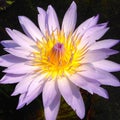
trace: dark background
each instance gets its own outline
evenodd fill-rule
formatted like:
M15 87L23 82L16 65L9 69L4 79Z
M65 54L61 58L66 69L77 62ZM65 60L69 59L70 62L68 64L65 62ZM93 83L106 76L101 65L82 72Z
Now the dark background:
M23 15L28 17L37 25L38 25L37 20L37 12L38 14L36 7L39 6L45 9L46 10L48 5L51 4L55 9L58 15L59 20L61 25L64 14L69 6L71 4L72 0L10 0L6 1L4 0L0 0L0 40L10 39L9 38L5 31L5 27L8 27L16 29L22 31L22 30L18 21L18 17L19 15ZM120 1L118 0L75 0L76 3L78 7L77 13L78 12L77 26L81 23L88 18L98 14L100 15L100 19L99 22L104 22L109 21L110 30L105 35L103 38L109 38L120 39ZM10 97L10 94L13 92L15 85L0 85L0 120L44 120L44 116L43 109L41 101L41 96L40 96L29 105L19 110L15 110L18 102L18 98L19 96L14 97ZM109 101L96 95L90 96L89 94L84 91L82 91L86 107L86 115L84 120L120 120L120 88L102 86L107 89L110 97ZM79 120L79 119L70 107L66 104L64 100L62 99L60 110L58 115L57 120ZM110 59L116 62L120 63L120 53L109 58ZM4 47L0 46L0 55L5 54L5 53L2 48ZM113 48L120 51L120 44ZM115 77L116 75L120 80L120 73L114 73ZM3 74L2 72L3 68L1 68L0 77L1 75L2 78Z

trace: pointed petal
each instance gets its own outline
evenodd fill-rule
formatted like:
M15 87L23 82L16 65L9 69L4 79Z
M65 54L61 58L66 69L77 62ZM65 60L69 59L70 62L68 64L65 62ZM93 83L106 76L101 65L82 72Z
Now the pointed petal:
M63 19L62 25L62 29L65 33L67 35L71 32L73 32L76 24L77 14L76 10L77 11L76 3L73 1L72 3L65 14L65 15Z
M99 72L98 69L97 69L91 64L83 64L85 65L81 65L79 69L78 67L78 71L80 71L78 73L83 76L93 79L95 79L95 80L104 78L103 73Z
M28 89L29 86L33 80L33 76L31 75L27 75L29 76L25 76L23 80L22 80L17 84L13 93L12 92L12 96L17 96L15 95L26 93Z
M92 68L92 66L88 66L86 65L85 67L85 64L79 73L81 75L87 77L91 79L94 79L104 85L119 86L120 86L120 83L118 79L114 76L106 71L103 70L93 66Z
M57 80L58 82L58 87L60 92L64 98L65 100L68 104L69 105L71 105L72 101L72 99L71 99L73 95L72 92L69 81L64 77L62 78ZM64 82L63 83L63 81L64 81Z
M38 23L41 30L44 35L46 34L47 27L46 24L47 24L46 19L46 11L39 7L37 7L39 13L38 16Z
M12 54L5 54L7 55L0 56L0 66L8 67L14 64L24 62L27 60L11 55Z
M54 31L59 30L60 30L58 19L56 13L54 9L51 5L49 5L47 10L47 14L48 26L50 34Z
M76 110L76 113L82 120L85 114L85 109L82 97L81 96L78 88L73 84L69 81L67 80L69 79L63 78L62 78L58 80L58 87L60 91L60 92L64 98L67 103L72 107L75 112Z
M93 92L91 88L91 85L98 85L96 84L97 82L94 83L95 80L93 80L93 82L86 81L91 78L86 78L78 74L76 74L71 76L70 75L69 80L77 86L83 89L88 91L89 93L93 94Z
M90 50L93 50L105 48L110 48L114 46L115 45L120 42L119 40L111 39L105 39L107 40L102 40L94 43L94 44L89 47Z
M43 90L43 95L42 93L44 107L46 107L50 105L52 103L58 92L58 90L56 86L56 80L48 80L45 84Z
M96 93L98 95L103 97L107 99L109 98L108 93L106 90L100 87L96 86L91 86L91 88L95 94Z
M56 120L57 115L59 110L60 102L60 94L56 94L58 95L54 98L54 100L50 106L46 107L44 107L44 111L46 120Z
M107 60L103 60L99 61L92 63L95 67L102 69L109 72L113 72L120 71L120 64Z
M4 47L8 48L19 47L19 45L12 40L5 40L1 41L1 43Z
M20 47L16 47L12 48L4 48L4 50L13 55L17 57L20 57L22 59L23 58L29 60L27 59L31 59L31 52L24 49Z
M25 96L25 94L21 94L19 98L19 102L17 108L16 107L17 110L22 108L25 104L23 101L23 100Z
M107 32L109 28L106 28L106 24L108 23L103 23L105 24L99 24L95 26L90 28L87 30L86 31L83 36L82 35L80 46L79 44L80 49L82 45L83 46L87 44L89 45L93 44L96 40L98 40Z
M11 29L7 28L6 29L6 30L10 37L18 44L22 47L28 50L33 51L34 50L30 45L29 43L33 41L31 39L31 41L27 39L23 39L24 35L23 37L23 34L18 31L14 30L12 31ZM35 45L34 41L33 44Z
M23 74L19 75L13 74L8 74L4 75L2 79L1 78L0 83L5 84L10 84L17 83L21 81L23 80L21 79L23 79L25 75Z
M18 19L19 17L19 21L25 33L36 41L39 40L41 41L43 36L41 32L40 31L32 21L28 18L24 16L19 16Z
M79 118L83 119L85 115L85 108L84 103L82 97L78 88L74 86L71 86L74 88L70 88L73 90L73 94L72 107L78 116Z
M99 17L99 15L95 16L94 16L88 19L84 22L78 26L78 27L73 34L80 36L79 37L83 35L85 32L87 30L91 27L95 26L97 24Z
M32 92L33 94L36 89L41 87L42 89L45 81L46 74L42 74L40 75L39 75L33 78L33 80L30 85L28 89L27 95L25 96L30 96L31 94Z
M27 95L26 95L23 102L27 104L28 105L29 104L36 98L41 94L43 88L44 87L41 86L37 87L34 91L33 90L29 96Z
M90 51L89 50L87 54L86 52L86 54L82 60L81 62L86 63L96 62L97 61L102 60L109 57L111 55L119 53L118 52L118 51L110 49L103 48L103 49L94 50Z
M13 74L24 74L31 73L32 72L33 74L34 70L37 70L39 68L37 67L28 65L24 62L21 63L18 63L11 66L4 70L3 72Z
M18 42L24 42L28 44L29 46L33 46L36 45L35 41L32 41L34 40L30 38L24 34L19 31L13 29L13 32L21 39L19 40L21 41L15 40L19 45L20 43Z
M116 86L116 87L120 86L120 82L119 81L115 76L110 73L98 68L95 69L100 72L102 75L103 73L103 78L96 79L100 82L102 83L100 84L107 85Z

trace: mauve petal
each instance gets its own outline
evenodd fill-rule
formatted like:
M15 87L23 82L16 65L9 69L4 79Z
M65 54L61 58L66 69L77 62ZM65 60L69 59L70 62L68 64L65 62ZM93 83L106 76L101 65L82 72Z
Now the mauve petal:
M40 31L32 21L28 18L24 16L19 16L18 19L19 17L19 21L25 33L36 41L39 40L41 41L43 36L41 32Z
M49 31L50 34L55 31L58 30L59 32L60 29L58 19L56 13L54 9L51 5L49 5L47 11L47 19Z
M87 30L91 27L95 26L97 24L99 17L99 15L95 16L94 16L86 20L86 21L79 25L73 34L77 36L78 34L79 37L83 35L86 31Z
M106 90L100 87L96 86L91 86L91 90L92 89L94 93L107 99L109 98L108 93Z
M46 30L48 30L47 27L48 25L46 24L48 24L46 20L46 11L43 9L39 7L37 7L39 13L38 16L38 23L42 33L45 35L46 34Z
M94 62L92 63L94 66L109 72L113 72L120 71L120 64L107 60L102 60L100 61Z
M83 100L79 90L76 86L72 86L71 90L72 89L73 90L73 94L72 105L73 110L74 110L79 117L79 118L83 119L85 115L85 108Z
M100 84L96 82L94 84L95 79L93 82L88 82L89 80L89 78L87 78L80 76L74 76L74 78L72 77L70 77L70 80L76 85L86 90L90 93L92 94L95 93L105 98L108 98L108 94L107 93L103 88L99 87L100 85ZM82 85L80 81L82 80L83 81L87 80L86 84L84 84Z
M19 102L17 108L16 107L17 110L22 108L25 104L23 101L23 99L24 99L26 94L21 94L19 98Z
M82 119L83 118L85 114L85 110L83 101L81 96L79 92L79 89L72 83L67 79L66 78L62 78L58 80L58 87L60 91L60 92L65 100L68 104L69 105L74 109L72 110L75 110L77 115ZM80 109L78 106L78 102L80 107Z
M60 94L57 94L55 98L54 99L54 100L50 106L46 107L44 107L44 111L46 120L56 120L57 115L59 110L60 102Z
M97 69L91 64L83 64L85 65L81 65L77 70L79 74L83 76L88 77L91 79L95 79L95 80L104 78L103 73L99 72L98 69Z
M3 71L3 72L7 73L16 74L23 74L32 73L40 67L35 66L31 66L26 64L26 62L21 62L23 63L18 63L11 66L10 66Z
M103 70L93 66L89 66L85 65L82 67L82 70L81 68L79 74L83 76L83 77L87 77L91 79L93 79L99 82L104 85L119 86L120 86L120 83L118 79L114 76L106 71Z
M56 84L56 80L52 79L54 80L48 80L45 84L43 88L43 93L42 94L44 107L46 107L50 105L51 104L58 93L58 89Z
M4 50L13 55L17 57L19 57L27 60L31 59L31 52L24 49L20 47L15 47L13 48L4 48Z
M70 83L68 79L64 77L61 78L57 80L58 84L58 87L61 94L64 98L65 100L68 104L69 105L71 105L72 101L72 95L73 97L72 91L70 85ZM64 82L63 83L63 81L64 81Z
M109 28L106 28L107 23L103 23L105 24L99 24L95 26L90 28L87 30L86 31L82 37L81 40L81 44L80 42L79 48L80 48L85 45L87 44L90 45L94 43L95 43L96 40L98 40L107 32Z
M34 77L33 76L33 80L30 85L28 89L27 95L25 96L30 96L31 94L32 92L33 94L36 89L41 87L42 89L45 81L45 78L46 74L40 74L42 75L38 75Z
M25 62L26 60L22 58L17 57L10 54L5 54L7 55L0 56L0 66L8 67L17 63Z
M72 82L72 83L81 88L88 91L89 93L93 94L93 89L92 91L91 86L99 86L100 84L99 85L98 81L93 80L93 82L89 82L91 81L91 78L87 78L78 74L76 74L69 77L68 75L69 80ZM89 79L90 79L90 80L89 81Z
M23 74L19 75L13 74L7 74L5 75L4 75L0 81L0 83L5 84L10 84L17 83L23 80L23 79L25 75Z
M96 80L98 81L102 84L105 85L109 85L117 87L120 86L120 82L119 81L115 76L108 72L98 68L95 69L101 74L103 74L103 78L100 78Z
M118 51L110 49L103 48L103 49L94 50L90 51L87 52L84 57L81 61L83 63L88 63L95 62L101 60L102 60L109 57L111 55L119 53L118 52Z
M35 98L39 96L43 89L43 86L44 82L42 78L44 76L40 75L42 76L38 76L37 79L34 75L33 78L31 75L32 79L31 77L29 81L29 79L25 80L17 85L16 87L16 91L11 95L15 95L20 94L23 93L21 94L25 93L24 100L23 98L22 103L23 105L27 104L27 105L31 103ZM23 87L23 88L22 90L20 86L23 84L24 84Z
M34 91L33 90L29 96L26 95L23 102L24 102L28 105L29 104L36 98L41 94L43 87L42 86L38 86Z
M1 41L1 43L4 47L8 48L19 47L19 45L12 40L5 40Z
M71 32L73 32L76 24L77 16L77 11L76 13L77 9L76 4L74 1L72 3L65 14L63 20L62 25L62 29L65 33L65 35L67 35Z
M27 75L29 76L26 75L23 80L22 80L17 84L13 93L12 92L12 96L17 96L15 95L26 93L28 90L29 86L33 80L33 75Z
M33 43L32 40L31 41L27 39L23 39L24 35L23 37L23 34L18 31L14 30L12 31L11 29L7 28L6 29L6 30L10 37L18 44L25 49L29 50L30 51L34 51L34 49L30 46L29 42L30 44L32 42L33 45L34 44L35 45L34 41Z
M110 48L114 46L115 45L120 42L120 40L110 39L105 39L107 40L103 40L96 42L89 47L90 50L93 50L105 48Z

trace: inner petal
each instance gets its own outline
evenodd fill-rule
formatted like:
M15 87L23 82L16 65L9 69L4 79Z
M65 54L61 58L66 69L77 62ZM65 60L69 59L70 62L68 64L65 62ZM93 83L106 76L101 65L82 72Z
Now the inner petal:
M63 63L63 59L62 58L64 57L65 49L63 44L58 42L58 43L55 44L51 50L49 55L48 56L50 62L57 65L58 66L62 65Z

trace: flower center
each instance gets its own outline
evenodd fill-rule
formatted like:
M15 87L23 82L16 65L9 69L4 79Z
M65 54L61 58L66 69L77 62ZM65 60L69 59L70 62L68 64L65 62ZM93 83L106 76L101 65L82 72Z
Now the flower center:
M37 66L39 66L39 70L35 71L41 73L41 72L49 74L48 75L48 77L56 78L57 77L65 76L66 73L73 74L75 73L77 68L81 65L81 61L83 57L86 52L87 48L86 46L82 46L84 47L80 49L78 49L78 45L80 44L80 39L76 38L78 37L73 36L70 34L67 36L66 37L63 31L59 31L61 32L57 32L57 35L53 33L50 35L46 34L45 38L42 39L42 41L37 41L36 45L38 50L38 51L33 53L34 59L33 57L32 64L32 65Z
M55 44L51 50L48 56L48 58L51 63L57 65L55 66L60 66L64 64L63 58L65 53L65 49L63 44L58 42L58 43Z

